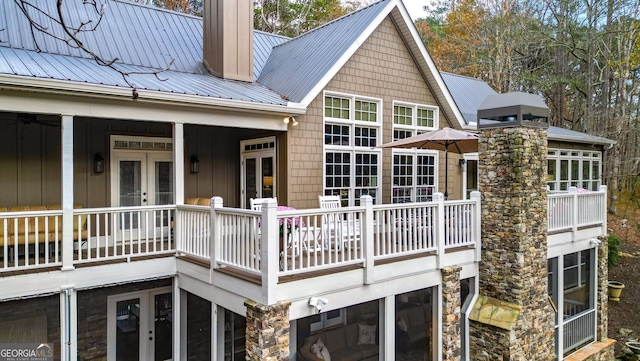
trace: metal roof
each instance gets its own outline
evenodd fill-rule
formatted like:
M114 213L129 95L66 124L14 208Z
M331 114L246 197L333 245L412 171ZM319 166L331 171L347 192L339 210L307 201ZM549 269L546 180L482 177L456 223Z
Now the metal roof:
M382 0L317 28L301 35L275 47L259 77L258 81L295 102L301 102L306 95L311 91L347 51L364 31L386 7L390 0Z
M118 58L115 66L124 71L151 72L165 68L173 61L169 70L158 74L161 81L152 75L130 75L129 80L137 89L141 89L281 105L288 105L278 94L261 84L227 80L210 75L202 61L202 18L187 15L126 1L108 0L103 20L96 30L80 34L79 37L104 59ZM35 36L40 52L30 34L28 21L13 1L0 1L0 29L5 29L0 34L0 74L4 74L125 87L129 87L120 74L96 63L89 55L65 44L61 41L37 32ZM258 75L273 46L289 39L261 32L254 32L255 59L254 68ZM89 6L80 4L76 1L66 1L65 18L71 25L89 19L97 19ZM47 0L31 0L45 11L56 13L55 2ZM45 21L52 33L63 36L61 26Z
M499 94L485 82L481 80L451 73L441 72L441 75L455 102L463 116L466 124L475 123L477 119L477 110L481 103L490 95Z
M478 109L488 96L499 94L485 82L479 79L443 72L441 72L442 77L453 98L468 124L476 122L477 118ZM610 145L615 144L615 141L606 138L552 126L548 127L548 135L549 139L558 141L573 142L589 144Z

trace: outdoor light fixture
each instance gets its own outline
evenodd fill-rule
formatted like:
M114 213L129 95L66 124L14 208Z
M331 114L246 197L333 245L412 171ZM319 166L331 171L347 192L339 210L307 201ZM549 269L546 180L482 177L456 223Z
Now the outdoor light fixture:
M104 172L104 168L105 164L104 159L102 155L98 153L96 153L94 157L94 173L95 173L99 174Z
M460 159L459 160L460 172L465 172L466 170L466 166L467 162L466 159L462 158Z
M289 124L291 122L293 126L297 126L299 124L295 118L295 117L292 116L288 116L283 118L283 122L286 124Z
M195 156L191 156L190 161L190 173L195 174L199 173L199 161L197 157Z

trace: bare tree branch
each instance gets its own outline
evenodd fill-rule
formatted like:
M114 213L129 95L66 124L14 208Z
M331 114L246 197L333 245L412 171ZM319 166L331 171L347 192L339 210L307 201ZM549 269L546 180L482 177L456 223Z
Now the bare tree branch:
M38 52L42 50L35 34L40 33L62 42L72 48L77 49L89 56L99 65L109 68L119 73L127 85L135 89L135 85L130 80L130 75L154 75L159 81L165 81L159 75L163 72L169 70L175 60L173 59L163 68L159 70L149 71L124 71L117 66L118 57L107 59L103 57L82 41L80 37L83 33L96 31L104 18L106 3L99 4L97 0L83 0L82 4L90 7L97 17L97 19L88 19L75 26L67 21L64 15L64 0L57 0L56 7L56 12L53 14L48 12L34 3L33 0L13 0L25 17L29 23L31 35L33 41ZM64 35L58 35L45 21L50 22L53 25L61 28ZM44 17L44 21L38 21L36 17Z

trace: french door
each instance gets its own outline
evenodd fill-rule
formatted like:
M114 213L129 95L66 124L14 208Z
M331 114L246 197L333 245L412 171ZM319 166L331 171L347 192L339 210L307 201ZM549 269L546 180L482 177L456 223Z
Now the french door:
M123 141L117 139L113 142L114 146L111 153L111 205L117 207L130 207L174 204L173 185L173 153L171 147L167 147L168 142L130 141L125 137ZM167 227L170 223L167 212L158 212L154 220L143 220L133 212L125 212L120 214L117 220L117 231L123 231L122 235L128 238L130 232L144 232L150 228L154 228L144 224ZM155 144L164 144L167 149L159 150L144 148ZM134 144L126 149L116 148L117 144ZM136 150L135 145L141 145Z
M172 292L170 287L133 292L108 297L107 311L108 315L107 323L108 341L107 357L109 361L172 360L173 346Z
M241 143L242 153L242 169L241 173L242 187L242 208L249 207L251 198L270 198L276 196L275 189L276 184L275 173L275 162L276 157L275 146L275 138L264 138Z

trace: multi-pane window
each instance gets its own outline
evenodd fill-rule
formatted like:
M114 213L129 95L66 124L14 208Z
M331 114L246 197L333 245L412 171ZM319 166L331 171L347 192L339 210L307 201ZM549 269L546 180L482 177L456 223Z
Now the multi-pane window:
M418 149L393 150L392 179L392 202L399 203L422 201L429 201L436 189L436 160L437 152ZM413 104L395 103L393 109L393 140L402 139L436 129L437 108Z
M325 96L324 115L324 152L325 156L324 189L324 195L337 195L341 197L343 206L358 205L360 196L369 194L376 202L380 187L378 179L381 168L381 150L374 148L381 140L380 134L381 130L380 100L354 96L332 94Z
M548 154L548 173L547 180L550 190L556 190L565 191L572 187L583 188L588 190L597 191L601 183L601 152L593 151L568 150L558 149L549 149Z

